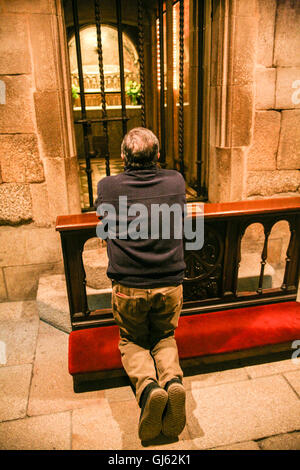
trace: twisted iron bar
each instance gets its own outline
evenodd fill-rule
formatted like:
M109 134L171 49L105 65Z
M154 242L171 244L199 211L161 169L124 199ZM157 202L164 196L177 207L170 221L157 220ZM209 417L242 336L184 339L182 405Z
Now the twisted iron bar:
M109 138L108 137L108 127L106 106L105 91L104 71L103 64L103 53L102 49L101 28L101 21L100 4L99 0L95 0L95 14L97 37L97 44L98 60L100 80L100 85L101 101L102 109L103 127L106 147L105 151L105 155L106 175L110 175L110 161L108 149Z
M159 0L158 5L158 17L159 21L158 26L158 32L159 36L158 40L159 56L159 68L160 72L159 83L160 87L159 91L160 113L160 138L161 142L160 153L160 164L162 168L166 168L165 136L166 132L165 125L165 92L164 69L164 32L163 9L163 0Z
M121 97L122 119L122 125L123 137L127 132L127 124L126 107L125 86L124 65L123 44L122 21L122 13L121 0L116 0L115 4L116 4L117 25L118 39L119 62L120 78Z
M78 5L77 0L72 0L72 4L73 20L75 37L76 51L78 71L80 95L83 138L84 150L86 166L85 164L85 170L87 177L89 200L89 204L91 208L93 205L93 196L92 175L92 171L90 162L90 158L94 157L95 153L93 147L93 143L91 139L91 124L87 118L85 97L84 86L84 81L82 63L82 59L80 39L80 28L78 14Z
M183 84L184 80L184 0L180 0L179 30L179 107L178 130L178 150L180 162L180 172L184 177L184 113L184 88Z
M140 71L141 93L141 121L142 127L146 127L145 103L145 85L144 62L144 42L143 19L143 0L138 0L138 47L139 59Z

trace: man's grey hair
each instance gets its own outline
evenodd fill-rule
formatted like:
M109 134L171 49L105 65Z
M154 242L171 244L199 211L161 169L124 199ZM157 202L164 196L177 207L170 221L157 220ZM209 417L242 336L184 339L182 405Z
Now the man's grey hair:
M157 161L159 149L159 141L153 132L147 128L137 127L129 131L124 138L121 145L121 152L124 157L125 167L130 168L147 168L153 166Z

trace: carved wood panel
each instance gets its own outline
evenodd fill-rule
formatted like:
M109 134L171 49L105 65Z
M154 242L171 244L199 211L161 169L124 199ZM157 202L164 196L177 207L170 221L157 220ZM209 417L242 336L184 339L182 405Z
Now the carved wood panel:
M215 227L210 224L205 224L204 244L201 250L197 251L185 251L185 259L186 267L184 281L184 300L198 300L218 297L221 285L224 248L224 230L222 225Z

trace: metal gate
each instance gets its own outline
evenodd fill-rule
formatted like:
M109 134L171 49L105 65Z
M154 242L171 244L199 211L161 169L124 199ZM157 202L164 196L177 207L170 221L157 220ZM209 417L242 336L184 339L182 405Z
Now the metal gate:
M97 42L98 69L100 86L98 93L101 99L101 105L96 117L88 117L85 91L80 30L85 21L80 18L80 7L83 0L65 0L65 8L72 9L72 23L71 28L75 38L80 104L80 117L73 120L74 124L82 129L82 144L85 162L84 169L86 175L89 206L82 208L83 212L94 210L93 204L95 199L93 188L91 160L98 156L105 160L105 175L111 175L111 156L109 150L110 127L114 121L121 123L123 137L126 133L129 118L126 107L126 97L123 48L122 0L111 0L115 3L114 7L118 41L118 52L120 80L121 114L117 115L109 115L107 111L107 94L105 88L103 53L103 40L101 32L103 22L102 13L102 2L98 0L90 0L93 7L93 20L96 27ZM170 38L166 36L165 27L166 17L172 13L174 4L179 4L179 50L178 59L179 65L178 88L178 133L177 152L178 156L176 166L179 171L185 176L185 170L186 164L184 156L184 0L172 1L156 0L156 20L157 34L155 47L158 51L158 66L160 70L156 78L156 87L160 90L156 95L158 102L158 127L161 147L160 152L160 167L166 167L166 150L168 135L166 135L166 118L166 105L170 91L166 85L166 66L164 51ZM140 122L143 127L147 126L145 103L145 72L144 53L145 41L144 26L145 4L148 0L137 0L136 22L138 31L138 39L137 43L140 86ZM199 149L196 191L199 196L203 190L201 186L201 168L202 162L199 141L201 133L197 136ZM93 134L92 127L97 122L103 129L102 136ZM199 96L199 119L201 122L202 110L202 103L201 96ZM201 78L199 84L201 88ZM201 15L201 6L199 10Z

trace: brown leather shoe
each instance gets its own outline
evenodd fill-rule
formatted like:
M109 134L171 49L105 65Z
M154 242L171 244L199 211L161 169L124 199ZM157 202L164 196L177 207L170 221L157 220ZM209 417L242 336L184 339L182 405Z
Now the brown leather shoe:
M163 417L162 428L162 432L165 436L170 437L176 437L182 432L184 428L186 423L185 400L186 396L184 387L181 380L179 378L175 378L166 383L165 389L168 393L168 401L166 409Z
M139 438L143 441L147 441L153 439L158 436L161 432L162 428L162 416L166 406L168 399L168 393L155 382L153 382L146 386L146 387L142 394L140 402L141 410L139 425Z

